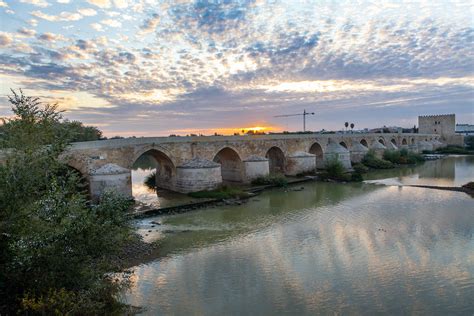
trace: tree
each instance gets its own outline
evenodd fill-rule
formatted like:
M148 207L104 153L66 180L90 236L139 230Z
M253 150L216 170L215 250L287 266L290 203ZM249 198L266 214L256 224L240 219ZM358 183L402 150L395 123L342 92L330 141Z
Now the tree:
M344 125L346 129L346 132L349 125L348 121L347 123L346 121Z
M5 163L0 165L0 295L2 299L0 314L30 313L49 314L96 314L115 313L123 306L114 299L116 293L126 284L122 282L114 282L106 274L120 268L113 259L125 244L135 237L126 214L128 202L112 193L105 194L100 205L91 205L81 188L80 176L70 169L58 158L68 145L70 134L57 133L63 117L54 105L42 105L38 98L26 97L21 90L9 97L14 115L12 119L6 120L0 141L3 147L9 148Z
M351 129L352 133L355 126L355 124L353 123L350 124Z

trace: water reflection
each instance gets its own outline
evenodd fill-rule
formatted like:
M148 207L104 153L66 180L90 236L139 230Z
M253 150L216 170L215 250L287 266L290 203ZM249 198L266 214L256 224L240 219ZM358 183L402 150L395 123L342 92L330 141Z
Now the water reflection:
M137 203L137 208L154 208L167 207L193 201L194 200L186 195L162 189L151 189L144 184L146 178L156 171L156 170L159 165L157 161L150 155L142 155L137 159L132 168L132 194Z
M154 261L137 267L132 287L126 297L129 303L148 307L147 314L208 314L212 315L257 314L345 314L349 313L366 314L380 313L401 314L415 313L434 314L472 314L474 291L474 200L463 193L404 187L310 183L301 191L275 190L266 192L244 205L221 207L172 216L144 220L139 223L142 230L148 229L152 219L163 223L154 238L160 240L160 256Z
M434 161L429 161L417 167L405 167L398 169L381 170L370 173L368 177L368 182L385 184L390 185L424 185L447 186L460 186L474 180L474 156L459 156L457 157L452 156Z

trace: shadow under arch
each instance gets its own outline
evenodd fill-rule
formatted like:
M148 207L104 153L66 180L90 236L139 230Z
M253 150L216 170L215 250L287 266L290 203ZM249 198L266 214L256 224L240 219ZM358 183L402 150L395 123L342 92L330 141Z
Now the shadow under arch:
M408 145L408 143L405 137L404 139L403 137L402 141L402 145Z
M140 169L144 171L149 170L155 170L155 187L158 188L168 189L172 189L176 176L176 169L175 165L171 159L167 154L162 151L158 149L153 148L144 151L138 154L133 162L132 166L132 170L136 171ZM132 178L132 192L134 187L134 181ZM147 172L150 174L152 172Z
M324 152L321 145L317 142L314 142L309 149L309 153L313 154L317 157L315 157L316 161L316 166L317 168L321 168L323 167L324 153Z
M392 138L391 141L392 144L396 146L398 146L395 138Z
M385 146L386 144L384 139L383 138L379 138L378 141L379 143Z
M242 182L243 178L243 164L241 159L237 151L229 147L225 147L220 150L216 154L213 159L213 161L221 165L221 173L223 181L234 182Z
M361 139L363 140L360 140L360 145L361 143L364 147L368 148L369 147L368 143L365 139Z
M276 146L272 146L267 152L265 156L269 161L269 170L271 174L285 174L286 169L285 167L286 163L286 159L284 154L282 150L278 147Z
M345 148L345 149L349 149L348 148L347 144L343 141L342 140L339 144Z

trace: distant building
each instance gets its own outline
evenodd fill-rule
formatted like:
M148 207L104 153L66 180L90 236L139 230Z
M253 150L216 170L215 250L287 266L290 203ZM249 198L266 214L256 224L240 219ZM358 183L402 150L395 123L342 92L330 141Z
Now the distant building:
M452 145L456 145L463 146L464 142L462 135L457 135L455 131L456 124L455 121L455 114L448 114L444 115L436 115L420 116L418 117L419 133L422 134L437 134L441 136L441 141L447 144Z
M461 135L465 136L469 136L474 135L474 125L470 124L456 124L455 131L455 133Z

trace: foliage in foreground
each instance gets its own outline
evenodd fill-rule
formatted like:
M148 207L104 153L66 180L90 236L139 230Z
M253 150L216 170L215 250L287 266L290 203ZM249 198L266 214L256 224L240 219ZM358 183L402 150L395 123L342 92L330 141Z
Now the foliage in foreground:
M248 197L250 195L242 190L242 189L234 187L226 186L224 185L217 189L213 190L205 191L201 191L188 193L189 196L195 198L200 198L219 199L242 198Z
M286 177L282 174L270 174L270 175L258 177L252 181L252 185L273 185L279 187L285 187L288 185L288 181Z
M2 299L0 314L30 313L37 314L107 314L119 312L124 306L116 301L116 296L126 283L126 279L114 280L109 273L118 269L114 257L129 240L134 237L126 212L129 206L128 202L112 193L106 193L99 205L90 205L80 186L80 177L60 161L59 157L71 139L69 133L57 134L56 129L62 118L55 106L42 106L38 99L24 96L21 92L10 97L14 117L6 122L7 127L1 137L2 146L11 149L7 157L6 164L0 165L0 295Z

